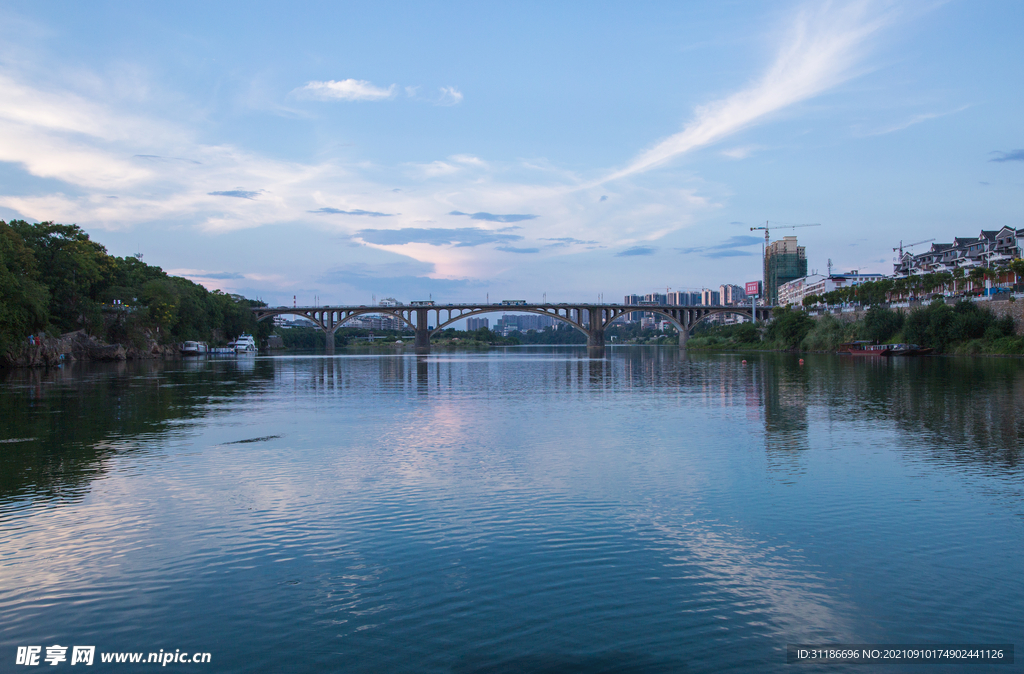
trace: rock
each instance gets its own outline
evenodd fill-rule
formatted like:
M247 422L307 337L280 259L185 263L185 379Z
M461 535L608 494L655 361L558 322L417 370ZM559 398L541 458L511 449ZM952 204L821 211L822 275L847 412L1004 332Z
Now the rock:
M66 362L81 360L114 362L118 361L161 358L172 359L181 357L177 345L162 345L150 337L144 347L131 346L126 347L120 344L107 344L89 335L82 330L63 334L58 338L45 338L33 345L25 344L21 349L4 354L0 359L0 367L54 367Z

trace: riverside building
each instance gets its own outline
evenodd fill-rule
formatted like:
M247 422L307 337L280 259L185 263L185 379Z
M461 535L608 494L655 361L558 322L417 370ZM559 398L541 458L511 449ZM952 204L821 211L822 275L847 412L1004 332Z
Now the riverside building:
M784 284L807 275L807 264L805 247L797 245L797 236L785 236L780 240L770 243L765 251L764 264L764 275L766 300L769 305L774 305L778 303L779 295L779 287Z

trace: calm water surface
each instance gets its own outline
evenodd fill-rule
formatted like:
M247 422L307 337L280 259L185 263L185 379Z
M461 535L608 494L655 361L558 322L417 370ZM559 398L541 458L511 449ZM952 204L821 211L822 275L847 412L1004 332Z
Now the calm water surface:
M870 362L832 357L751 356L684 354L673 348L615 348L601 361L568 347L409 355L308 356L74 367L53 372L0 372L0 671L12 671L17 645L95 645L98 652L206 651L210 665L169 665L171 670L212 672L661 672L966 671L950 666L831 667L785 664L786 643L1024 643L1024 469L1024 363L1016 360L897 359ZM155 668L100 664L95 671ZM1022 671L1018 665L988 667L993 671Z

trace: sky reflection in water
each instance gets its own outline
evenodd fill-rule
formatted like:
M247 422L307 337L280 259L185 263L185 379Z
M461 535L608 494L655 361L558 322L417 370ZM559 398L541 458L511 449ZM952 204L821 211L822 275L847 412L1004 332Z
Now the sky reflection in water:
M1024 428L1024 367L1016 360L927 359L862 362L832 357L749 356L682 354L671 348L615 348L601 361L569 347L416 356L292 357L68 368L52 372L4 372L0 461L0 658L13 658L16 645L95 644L99 651L201 650L212 652L216 671L559 671L559 666L601 671L783 671L786 642L1014 642L1020 635L1022 526L1021 433Z

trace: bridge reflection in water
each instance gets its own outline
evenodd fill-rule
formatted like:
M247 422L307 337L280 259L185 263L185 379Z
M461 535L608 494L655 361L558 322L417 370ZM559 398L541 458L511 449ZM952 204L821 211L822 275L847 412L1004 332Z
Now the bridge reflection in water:
M431 336L460 320L480 315L499 312L533 313L550 317L570 325L587 336L588 353L593 356L603 355L606 328L619 319L633 312L653 313L665 317L679 332L679 346L684 347L693 328L710 317L725 314L736 315L763 321L770 320L773 306L720 306L708 305L686 306L564 303L556 304L454 304L438 305L425 303L392 307L376 306L273 307L258 307L252 309L258 321L280 315L295 315L310 321L327 334L326 345L328 354L334 352L334 333L350 320L363 315L388 315L396 318L415 331L415 351L422 354L429 353Z

